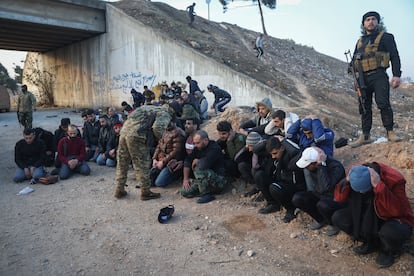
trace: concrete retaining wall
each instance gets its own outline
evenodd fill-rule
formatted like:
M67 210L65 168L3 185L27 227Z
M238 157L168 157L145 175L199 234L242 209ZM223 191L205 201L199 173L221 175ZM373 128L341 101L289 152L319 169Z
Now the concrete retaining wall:
M101 107L110 105L119 106L122 101L133 102L129 92L133 88L142 92L144 84L151 87L165 80L169 83L174 80L186 83L185 77L190 74L199 84L200 88L206 90L206 86L211 83L229 91L233 97L230 106L252 105L266 96L272 100L274 106L285 107L294 105L289 98L268 87L213 60L195 51L189 46L180 44L159 33L128 16L108 3L107 8L107 33L45 54L39 54L29 53L28 58L37 56L42 67L56 74L55 104L63 106L78 107ZM213 103L213 97L211 93L205 92L208 102ZM29 85L29 90L36 92L36 88ZM25 71L29 68L26 60Z

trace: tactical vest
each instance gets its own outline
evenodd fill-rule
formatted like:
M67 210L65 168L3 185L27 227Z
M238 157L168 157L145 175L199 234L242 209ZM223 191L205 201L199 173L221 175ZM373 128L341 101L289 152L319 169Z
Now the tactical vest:
M362 38L359 39L357 45L357 51L361 54L360 58L356 58L354 61L355 70L359 71L359 62L361 63L362 71L365 72L371 71L381 67L384 68L389 68L390 56L388 52L377 51L380 41L383 36L384 32L380 32L375 39L374 43L368 43L364 48L363 45Z

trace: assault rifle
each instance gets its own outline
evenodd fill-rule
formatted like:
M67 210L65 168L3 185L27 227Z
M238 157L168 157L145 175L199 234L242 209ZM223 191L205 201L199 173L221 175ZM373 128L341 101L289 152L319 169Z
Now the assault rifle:
M355 59L358 60L358 76L357 76L354 68L353 59L350 50L349 50L344 53L346 57L347 63L351 63L349 67L349 71L350 71L353 77L354 83L354 88L358 95L358 100L360 105L362 109L363 114L366 114L365 102L366 94L365 96L365 91L366 87L364 82L362 70L362 66L360 61L361 59L361 55L359 54L356 55ZM348 59L349 56L350 62Z

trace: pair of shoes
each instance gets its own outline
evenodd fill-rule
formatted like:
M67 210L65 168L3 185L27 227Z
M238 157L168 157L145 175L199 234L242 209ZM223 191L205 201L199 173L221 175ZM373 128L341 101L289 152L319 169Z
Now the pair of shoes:
M324 222L318 223L320 222L315 221L313 222L309 225L309 229L312 230L316 230L320 229L326 225L326 223Z
M126 196L127 194L128 193L124 190L119 190L118 188L115 192L115 193L114 197L119 199Z
M260 192L259 191L257 188L253 188L253 189L245 193L244 192L244 197L250 197Z
M358 255L366 255L371 253L375 251L376 249L372 244L368 243L364 243L361 245L353 248L353 252Z
M386 268L391 266L394 262L394 254L393 256L392 252L386 251L380 251L379 254L376 259L376 262L379 268Z
M141 193L141 200L148 200L160 198L160 193L155 193L148 189L149 190L143 190Z
M297 217L296 216L294 213L294 210L287 210L287 211L284 218L282 219L284 223L288 223Z
M206 194L204 195L197 200L197 203L202 204L207 203L216 199L213 195L209 194Z
M258 213L263 214L268 214L273 213L279 211L280 211L280 204L279 206L275 204L271 203L268 203L268 205L266 207L259 209Z
M341 230L337 227L332 225L329 225L327 229L326 234L329 236L333 236L337 235L340 231Z

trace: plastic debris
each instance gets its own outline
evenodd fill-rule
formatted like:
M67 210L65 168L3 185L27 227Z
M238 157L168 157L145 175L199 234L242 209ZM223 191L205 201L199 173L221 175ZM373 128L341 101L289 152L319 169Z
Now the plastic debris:
M20 191L17 195L25 195L30 193L34 191L34 189L29 187L28 185L27 187L26 187Z

